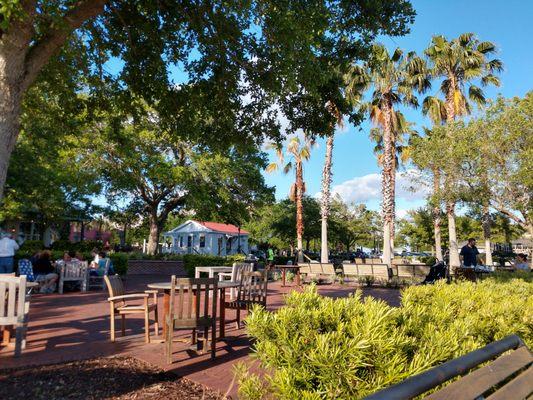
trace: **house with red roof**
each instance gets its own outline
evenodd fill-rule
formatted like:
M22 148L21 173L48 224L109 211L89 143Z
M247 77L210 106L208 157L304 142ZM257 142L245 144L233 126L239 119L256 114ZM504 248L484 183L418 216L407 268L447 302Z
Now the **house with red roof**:
M241 253L247 255L249 252L249 232L245 231L234 225L215 222L210 222L190 220L163 234L164 245L163 250L164 252L180 254L199 254L223 256Z

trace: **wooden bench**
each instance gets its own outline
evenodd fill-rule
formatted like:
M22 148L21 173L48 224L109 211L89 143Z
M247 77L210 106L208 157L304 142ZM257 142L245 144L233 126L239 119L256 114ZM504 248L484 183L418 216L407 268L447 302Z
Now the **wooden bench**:
M533 392L533 355L518 336L512 335L465 355L447 362L366 397L365 400L376 400L411 399L421 395L458 376L462 377L439 390L423 398L430 400L472 400L476 399L497 400L510 400L527 399ZM476 368L488 361L492 361L480 368Z
M401 279L412 279L422 281L429 274L430 268L429 266L417 264L400 264L398 265L392 265L392 275L397 277Z
M360 277L371 276L378 280L389 280L389 270L387 264L343 264L343 275L346 276Z

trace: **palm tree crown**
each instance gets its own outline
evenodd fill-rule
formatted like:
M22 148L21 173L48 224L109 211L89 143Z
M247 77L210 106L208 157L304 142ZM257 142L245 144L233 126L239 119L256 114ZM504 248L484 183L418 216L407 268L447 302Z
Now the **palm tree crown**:
M425 100L424 108L430 115L434 122L439 120L439 115L444 116L447 121L453 121L456 116L467 115L471 110L469 100L480 105L485 104L486 100L482 89L471 82L479 78L482 86L492 85L499 86L501 80L494 74L501 71L503 67L502 62L497 59L489 59L490 55L496 52L496 46L491 42L478 40L473 33L464 33L457 38L449 41L443 36L434 36L429 47L424 52L433 64L429 72L433 78L444 77L440 89L446 99L445 110L436 98L430 97Z

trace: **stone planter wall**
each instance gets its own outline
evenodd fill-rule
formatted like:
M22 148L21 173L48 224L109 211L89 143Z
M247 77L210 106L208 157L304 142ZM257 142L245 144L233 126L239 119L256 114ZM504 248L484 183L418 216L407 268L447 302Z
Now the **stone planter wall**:
M183 261L177 260L172 261L160 260L128 260L128 268L127 275L175 275L179 277L188 277L184 266Z

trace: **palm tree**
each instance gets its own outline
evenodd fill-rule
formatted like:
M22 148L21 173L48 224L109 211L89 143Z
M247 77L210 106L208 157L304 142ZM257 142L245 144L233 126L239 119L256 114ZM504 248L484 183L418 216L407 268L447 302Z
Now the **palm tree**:
M391 56L382 44L374 44L369 60L363 65L353 65L346 76L346 94L349 99L359 101L363 92L370 87L374 87L371 101L366 107L372 121L383 130L382 185L382 193L383 235L384 239L383 254L383 261L390 265L392 256L392 249L391 234L394 228L395 200L395 159L396 155L395 149L398 133L402 130L401 125L404 120L395 108L401 102L415 107L418 105L416 96L412 93L414 88L422 92L429 87L428 76L425 72L425 63L413 53L408 53L406 58L398 47Z
M410 147L411 138L417 136L417 132L412 127L413 124L406 121L402 113L397 110L398 122L398 131L395 137L395 142L392 143L394 156L393 169L395 173L391 176L392 182L392 186L395 187L396 179L396 171L398 171L401 165L406 163L411 158L411 145ZM382 168L384 159L384 136L382 128L372 128L370 134L370 139L375 142L374 153L377 157L378 165ZM391 248L394 249L395 226L394 223L396 215L395 214L395 204L393 204L393 223L390 232Z
M298 262L303 262L303 234L304 230L303 217L303 198L305 191L305 183L303 177L303 162L310 158L310 152L314 141L306 136L304 137L303 142L296 136L291 138L287 145L286 153L292 159L285 164L286 157L283 152L283 148L279 145L273 145L278 155L279 163L274 162L267 166L267 172L272 172L276 171L281 167L285 174L294 169L295 173L295 180L290 189L289 198L296 203L296 224L297 240Z
M328 220L330 212L331 198L332 166L332 155L334 143L334 131L327 137L326 144L326 150L322 178L321 203L321 263L329 263L328 250ZM335 119L337 126L342 127L343 123L342 115L335 103L332 101L328 101L326 105L327 109Z
M440 89L444 97L445 118L447 123L453 123L457 117L469 114L471 110L469 100L479 105L487 103L482 89L471 82L475 80L480 80L483 87L492 84L499 87L500 82L494 73L502 71L502 62L497 59L489 59L490 55L496 52L496 47L491 41L480 42L473 33L464 33L457 38L449 41L443 36L434 36L429 47L424 52L432 63L430 71L433 78L443 78ZM459 266L459 261L455 217L456 203L454 199L446 199L446 211L448 219L450 252L450 266ZM452 177L446 175L444 186L450 187ZM437 101L430 96L426 103L436 105Z

